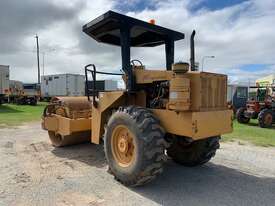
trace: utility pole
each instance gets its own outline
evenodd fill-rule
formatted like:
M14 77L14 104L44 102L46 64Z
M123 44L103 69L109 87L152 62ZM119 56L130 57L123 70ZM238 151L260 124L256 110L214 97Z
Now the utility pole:
M44 77L44 63L45 59L44 61L45 57L45 52L42 52L42 58L43 56L42 63L42 73Z
M35 36L36 40L37 52L37 59L38 73L38 83L40 86L40 69L39 54L39 47L38 36L37 35Z

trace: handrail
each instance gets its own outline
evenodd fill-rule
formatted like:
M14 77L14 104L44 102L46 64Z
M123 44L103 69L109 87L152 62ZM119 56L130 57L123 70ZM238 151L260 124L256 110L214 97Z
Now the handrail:
M100 74L113 75L124 75L121 73L114 73L108 72L96 71L96 66L93 64L89 64L85 66L85 82L86 88L85 88L88 99L90 102L90 98L89 91L91 91L92 90L88 89L88 73L89 71L92 75L93 82L92 87L92 88L93 94L92 92L93 100L93 106L97 108L97 103L95 98L97 97L98 99L98 94L99 90L96 89L96 74ZM91 67L94 69L89 69L87 68Z

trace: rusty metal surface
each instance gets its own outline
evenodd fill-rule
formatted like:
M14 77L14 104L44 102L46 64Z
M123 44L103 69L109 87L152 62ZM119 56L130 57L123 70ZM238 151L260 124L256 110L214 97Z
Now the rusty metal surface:
M55 108L53 113L58 114L62 116L74 119L79 118L89 118L91 115L91 105L92 105L90 101L88 101L87 97L54 97L51 101L50 105L51 104Z
M59 103L61 107L62 106L69 108L71 111L78 110L86 110L91 109L91 104L88 100L87 97L83 96L84 97L54 97L51 101L51 103Z
M48 130L50 139L52 143L52 145L57 147L75 144L86 142L90 141L91 129L91 102L85 97L54 97L49 104L45 109L42 120L42 129Z

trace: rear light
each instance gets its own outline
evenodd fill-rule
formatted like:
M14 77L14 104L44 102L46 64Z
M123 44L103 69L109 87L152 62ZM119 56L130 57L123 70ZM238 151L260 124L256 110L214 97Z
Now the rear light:
M149 23L155 25L155 19L151 19L150 18Z

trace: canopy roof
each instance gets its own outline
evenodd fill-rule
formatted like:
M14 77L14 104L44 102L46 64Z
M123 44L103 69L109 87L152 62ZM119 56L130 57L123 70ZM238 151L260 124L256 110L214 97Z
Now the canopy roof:
M93 20L87 24L83 26L83 31L97 41L113 45L121 46L121 29L126 27L130 29L130 46L135 47L152 47L164 44L167 40L171 41L175 41L179 40L184 39L184 33L177 32L160 26L149 23L130 17L111 11L109 11L104 14Z

